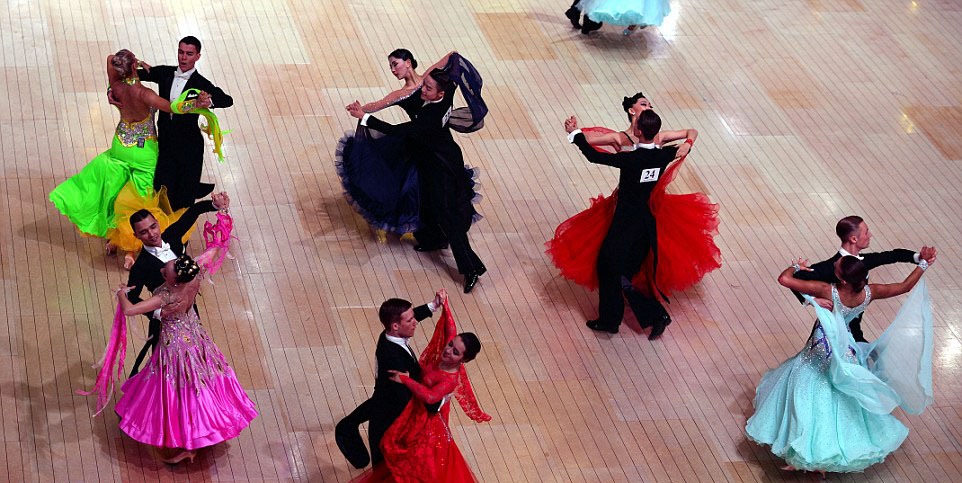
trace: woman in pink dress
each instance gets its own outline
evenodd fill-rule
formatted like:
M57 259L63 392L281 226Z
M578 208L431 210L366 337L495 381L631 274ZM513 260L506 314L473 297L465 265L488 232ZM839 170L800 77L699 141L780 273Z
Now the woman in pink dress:
M446 292L442 292L443 310L428 347L422 352L419 362L422 368L421 382L411 379L406 373L393 372L392 380L407 385L413 396L404 411L386 432L381 442L384 460L352 481L365 483L384 482L439 482L456 483L477 481L454 441L449 426L450 400L453 395L469 418L478 422L490 421L491 417L482 411L474 395L463 364L473 360L482 347L476 335L469 332L458 334L448 303ZM442 403L438 412L431 412L427 406Z
M114 408L121 420L119 426L128 435L139 442L157 447L160 456L167 464L176 464L185 459L192 461L197 449L213 445L236 437L257 415L253 403L240 385L233 371L202 325L194 308L194 302L199 290L201 265L213 272L222 260L220 253L229 238L231 219L227 214L218 214L218 225L205 229L221 235L220 240L208 241L209 248L195 261L186 254L165 264L161 271L166 283L157 289L152 297L134 305L125 296L129 288L122 285L116 292L119 303L113 330L96 386L100 396L97 409L102 410L113 389L114 366L119 363L116 374L122 374L126 339L125 317L152 312L158 313L162 324L159 342L146 367L122 385L123 395Z

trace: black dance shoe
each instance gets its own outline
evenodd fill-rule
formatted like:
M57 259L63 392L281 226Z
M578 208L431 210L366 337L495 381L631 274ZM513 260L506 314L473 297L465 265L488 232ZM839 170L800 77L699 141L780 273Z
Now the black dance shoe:
M565 11L565 15L569 20L574 28L579 29L582 27L579 21L581 16L581 12L573 6Z
M667 326L671 324L671 319L668 314L664 314L659 318L652 323L652 329L649 335L648 340L653 340L661 336L664 332Z
M428 252L440 250L448 248L448 243L436 245L427 245L419 244L414 246L414 250L418 252Z
M465 275L464 288L464 293L466 294L470 293L477 283L479 279L479 277L483 272L479 273L475 272L476 273L467 274Z
M600 320L590 320L586 322L586 326L590 329L601 332L605 332L613 334L617 334L619 331L618 325L614 325L602 324Z
M581 29L581 33L586 35L593 31L599 30L603 24L600 22L596 22L591 20L586 15L583 20Z

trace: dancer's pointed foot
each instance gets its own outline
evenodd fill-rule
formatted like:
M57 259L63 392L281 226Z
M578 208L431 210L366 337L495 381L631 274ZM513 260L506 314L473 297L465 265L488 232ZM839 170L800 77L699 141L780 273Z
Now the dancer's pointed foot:
M604 25L600 22L596 22L591 20L586 16L584 19L582 24L581 33L586 35L593 31L598 30Z
M382 229L379 229L375 230L375 238L377 242L383 244L387 242L386 231Z
M427 245L419 244L414 246L414 250L420 252L426 252L435 251L448 248L448 244L446 243L436 245Z
M574 28L581 28L581 24L580 24L579 20L581 16L581 12L573 6L565 11L565 15L569 20Z
M648 339L653 340L661 336L664 332L667 326L671 323L671 319L668 314L664 314L659 318L655 320L652 324L652 329L649 335Z
M605 332L613 334L617 334L619 330L618 325L614 325L604 324L601 321L596 319L587 321L586 326L590 329L601 332Z
M164 463L171 465L175 465L180 463L185 459L192 463L196 455L196 451L188 451L186 450L173 457L164 459Z
M482 266L479 271L468 274L465 275L464 293L466 294L470 293L477 283L480 276L486 272L486 268Z

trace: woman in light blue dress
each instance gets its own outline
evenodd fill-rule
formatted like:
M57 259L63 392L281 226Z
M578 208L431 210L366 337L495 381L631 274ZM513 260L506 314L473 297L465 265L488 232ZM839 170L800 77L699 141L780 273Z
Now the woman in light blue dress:
M800 280L793 277L793 270L807 269L802 262L786 269L778 279L782 285L816 298L831 300L832 312L814 303L819 318L808 340L800 352L763 376L756 390L755 409L746 426L748 437L760 444L770 446L773 453L787 462L785 469L827 472L858 472L882 460L900 446L908 434L908 429L890 413L898 406L909 414L919 414L933 400L931 375L932 325L930 302L924 281L916 286L925 270L934 260L934 255L924 261L900 284L866 284L867 271L862 261L852 256L841 257L834 267L839 284ZM854 342L847 323L864 311L871 301L903 294L914 288L895 320L878 340L870 344Z
M627 26L623 33L627 36L639 26L659 26L670 12L670 5L668 0L582 0L574 7L582 12L591 20L595 22L608 23L615 25Z

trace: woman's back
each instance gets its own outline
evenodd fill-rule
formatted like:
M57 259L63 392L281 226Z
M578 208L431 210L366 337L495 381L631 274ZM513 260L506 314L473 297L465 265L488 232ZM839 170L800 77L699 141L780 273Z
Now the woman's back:
M163 300L164 304L161 308L161 319L164 320L179 318L185 314L193 307L200 285L200 280L197 278L189 282L180 286L172 287L165 285L158 290Z
M114 99L117 101L122 120L127 123L132 123L141 122L147 119L152 113L152 107L145 102L142 90L149 90L138 82L129 85L128 80L117 80L110 85L109 90Z

